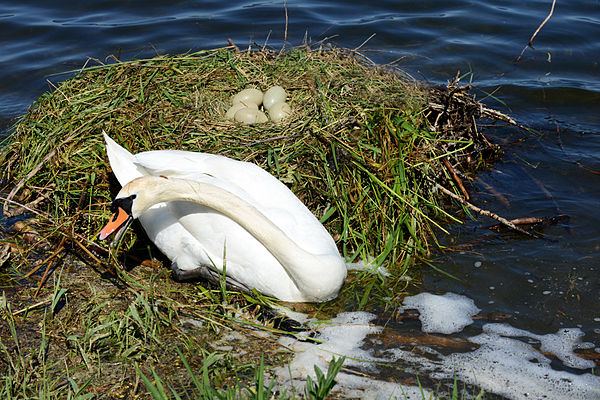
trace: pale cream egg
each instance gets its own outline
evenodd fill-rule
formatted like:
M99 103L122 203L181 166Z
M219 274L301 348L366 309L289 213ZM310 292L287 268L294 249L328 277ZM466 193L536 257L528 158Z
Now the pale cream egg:
M257 113L257 117L256 122L259 123L264 123L268 121L268 118L265 113L259 110Z
M285 102L287 94L284 89L280 86L273 86L265 92L262 102L265 109L269 110L275 103Z
M282 101L283 102L278 102L273 104L269 110L269 114L273 122L279 122L287 118L291 115L292 111L290 106L286 103Z
M229 108L225 115L226 118L230 120L234 120L234 119L236 112L243 108L244 108L248 107L244 104L242 103L235 103L234 105ZM254 105L256 104L252 103L250 104Z
M241 103L248 105L252 103L258 106L263 102L263 94L260 90L253 88L248 88L243 90L237 94L232 98L232 104Z
M262 123L267 122L267 118L265 114L257 108L256 104L252 104L252 106L242 108L235 113L234 117L235 121L240 122L246 125L257 123Z

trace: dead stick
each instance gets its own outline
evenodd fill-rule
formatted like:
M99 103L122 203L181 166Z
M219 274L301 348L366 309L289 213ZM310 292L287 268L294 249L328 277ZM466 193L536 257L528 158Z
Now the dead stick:
M99 259L88 249L78 240L73 236L74 237L70 237L70 240L83 250L86 254L96 262L99 264L102 264L102 261ZM105 251L107 251L103 248L99 248L101 249Z
M517 226L508 220L496 214L478 207L465 200L451 191L436 183L436 187L444 193L458 201L465 206L470 209L482 215L489 217L498 221L508 227L516 231L524 234L531 237L538 239L541 237L537 235L529 232Z
M352 50L352 52L358 52L359 49L363 47L366 43L376 35L376 33L374 33L370 36L357 47Z
M35 299L43 286L45 282L49 272L55 261L55 257L64 249L64 245L66 241L67 237L63 236L56 250L50 258L50 260L47 265L47 267L37 289L34 296ZM87 181L82 190L79 201L69 228L70 231L73 232L73 226L78 214L82 204L82 202L88 185Z
M513 119L507 115L494 109L490 109L481 105L480 108L482 115L491 119L500 120L525 130L530 130L525 126L520 124Z
M50 218L50 217L35 209L28 207L27 205L5 197L0 196L0 201L4 201L11 204L16 205L42 218L51 223L55 223L55 221Z
M36 199L24 205L24 207L20 207L15 209L8 210L5 214L6 217L11 218L9 217L14 217L22 214L26 212L28 207L29 208L34 207L38 205L41 201L45 200L47 198L44 195L40 196Z
M510 222L516 225L525 225L542 224L553 225L563 221L568 220L568 215L560 214L553 217L526 217L518 218L510 220ZM487 229L493 230L497 229L501 226L498 224L491 226Z
M445 165L451 174L454 180L458 186L466 200L470 199L469 195L464 186L461 179L460 179L455 170L450 163L446 158L442 159Z
M53 253L44 260L37 266L32 269L26 274L21 278L28 278L36 272L42 267L48 263L48 264L61 252L63 247L64 241L61 241L61 243ZM47 274L47 271L49 267L48 267L46 271ZM44 276L45 278L45 273Z
M51 300L44 300L20 310L16 311L11 315L16 316L23 313L28 312L34 309L43 305L51 303Z
M235 44L231 38L228 38L227 40L230 46L233 47L236 52L239 52L239 48Z
M510 220L510 221L516 225L532 224L536 224L544 222L546 219L542 217L521 217L523 218L518 218Z
M524 48L519 56L516 60L515 63L519 62L527 47L531 47L533 50L533 46L532 43L534 39L538 33L548 20L552 17L556 1L557 0L553 0L553 1L550 12L543 22L540 25L534 33L530 39L528 43Z
M288 13L286 0L283 1L283 2L285 14L285 24L284 37L282 49L281 48L280 54L283 53L284 50L286 45L288 29Z
M57 148L56 148L48 154L23 178L18 182L16 186L12 188L7 197L6 200L10 201L15 195L22 187L25 183L28 180L36 174L57 152ZM5 203L3 209L3 213L7 216L9 212L7 203Z
M52 255L50 258L50 260L47 264L47 266L43 276L35 292L33 297L36 298L44 284L48 276L49 272L54 264L55 262L56 256L62 252L64 243L65 243L65 238L63 237L57 249Z

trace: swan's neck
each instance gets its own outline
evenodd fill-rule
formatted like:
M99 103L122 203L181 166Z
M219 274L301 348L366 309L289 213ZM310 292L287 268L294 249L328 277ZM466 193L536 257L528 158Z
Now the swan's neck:
M179 179L147 176L133 181L123 188L124 191L129 185L141 185L144 190L138 190L138 197L135 201L134 217L141 215L145 210L158 203L173 201L190 201L213 209L232 219L245 229L255 238L276 258L299 289L309 300L323 301L335 297L344 280L346 273L346 268L343 259L337 254L316 255L308 252L301 248L292 240L276 225L256 208L246 201L226 190L208 183Z

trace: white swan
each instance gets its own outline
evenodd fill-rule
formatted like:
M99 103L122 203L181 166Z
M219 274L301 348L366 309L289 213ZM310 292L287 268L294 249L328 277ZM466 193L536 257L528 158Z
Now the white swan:
M287 301L325 301L336 296L346 276L346 266L332 238L318 220L284 184L256 165L210 154L171 150L151 151L133 155L104 134L108 157L114 173L123 187L113 202L114 215L99 234L99 239L104 239L118 229L116 241L134 218L139 218L148 236L172 262L172 271L180 278L201 276L217 280L225 264L228 282L245 290L255 289L262 293Z

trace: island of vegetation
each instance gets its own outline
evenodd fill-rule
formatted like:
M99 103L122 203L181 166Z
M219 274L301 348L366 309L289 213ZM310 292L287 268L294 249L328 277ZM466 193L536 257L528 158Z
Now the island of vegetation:
M506 118L476 101L458 79L443 86L420 83L401 71L375 65L361 53L344 49L300 47L283 53L264 49L242 51L232 47L132 61L87 66L42 95L15 125L0 150L5 216L2 315L0 352L9 362L0 365L5 398L23 398L43 390L58 399L89 393L117 398L131 391L156 398L168 387L179 393L255 393L266 367L285 364L287 350L276 343L276 336L292 328L269 310L273 299L231 291L224 285L174 282L169 273L167 262L145 236L140 224L130 230L119 248L111 251L94 239L110 214L110 204L120 187L111 171L106 155L102 130L133 153L151 150L175 149L213 153L257 164L286 184L326 227L346 261L363 267L349 274L338 298L320 305L284 305L323 318L340 312L396 306L421 275L414 261L428 256L448 223L458 223L462 217L456 199L468 200L468 177L500 152L477 128L478 120ZM232 96L247 88L267 89L274 86L284 87L291 113L287 119L246 125L225 118Z

